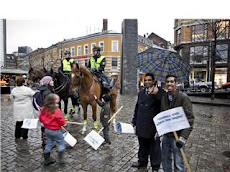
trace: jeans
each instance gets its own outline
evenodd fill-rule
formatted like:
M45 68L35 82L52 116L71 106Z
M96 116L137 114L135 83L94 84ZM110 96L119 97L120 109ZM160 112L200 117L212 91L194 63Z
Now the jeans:
M172 155L173 153L174 163L174 171L177 172L185 172L185 170L183 158L179 148L177 148L176 143L176 141L174 137L172 136L163 135L162 142L162 164L164 172L172 172Z
M56 141L58 144L58 152L63 152L65 148L64 138L61 130L55 130L49 129L45 129L45 133L47 141L46 144L45 148L44 153L49 153L51 150L53 146L54 141Z

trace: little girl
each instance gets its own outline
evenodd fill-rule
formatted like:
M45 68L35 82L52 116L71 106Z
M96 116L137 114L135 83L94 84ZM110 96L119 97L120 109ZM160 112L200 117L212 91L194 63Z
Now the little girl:
M50 152L53 146L55 140L58 144L58 159L60 164L63 164L64 162L63 156L65 148L64 140L61 129L60 130L61 126L65 125L66 123L62 114L61 110L58 105L58 104L60 100L59 96L57 94L53 94L51 93L45 98L44 105L41 111L39 118L42 123L43 123L45 130L45 134L47 138L47 143L45 147L44 153L44 157L45 161L44 164L47 165L51 164L55 162L50 156Z

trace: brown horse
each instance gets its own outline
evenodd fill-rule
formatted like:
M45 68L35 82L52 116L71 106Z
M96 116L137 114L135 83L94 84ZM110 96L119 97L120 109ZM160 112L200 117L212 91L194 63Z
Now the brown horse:
M76 89L79 89L80 99L81 104L83 108L84 114L84 121L83 125L82 134L84 134L86 130L87 124L87 106L91 104L93 115L92 113L92 117L94 121L93 126L96 130L98 126L96 113L97 111L97 104L95 100L94 95L95 95L99 98L101 97L102 93L101 84L93 78L93 76L89 70L84 66L83 65L73 64L72 67L72 71L71 76L72 84L71 88L74 93ZM117 105L116 101L118 90L118 84L116 80L114 88L110 91L108 91L105 93L111 95L112 99L110 102L111 113L115 113L117 110Z

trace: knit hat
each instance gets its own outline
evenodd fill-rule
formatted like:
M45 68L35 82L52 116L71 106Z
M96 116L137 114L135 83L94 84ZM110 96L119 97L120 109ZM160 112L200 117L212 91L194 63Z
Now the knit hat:
M40 81L39 84L41 86L47 85L53 80L51 76L47 76L43 77Z

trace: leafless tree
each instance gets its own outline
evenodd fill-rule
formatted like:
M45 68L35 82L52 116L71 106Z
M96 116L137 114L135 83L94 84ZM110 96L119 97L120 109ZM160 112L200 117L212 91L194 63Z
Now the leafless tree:
M212 84L211 95L211 99L214 99L215 79L215 64L217 60L221 60L221 57L219 56L217 56L217 43L219 38L220 40L223 36L224 37L229 34L229 28L230 20L224 19L202 19L201 22L207 24L207 30L210 35L211 33L211 39L212 37L211 44L211 78Z

